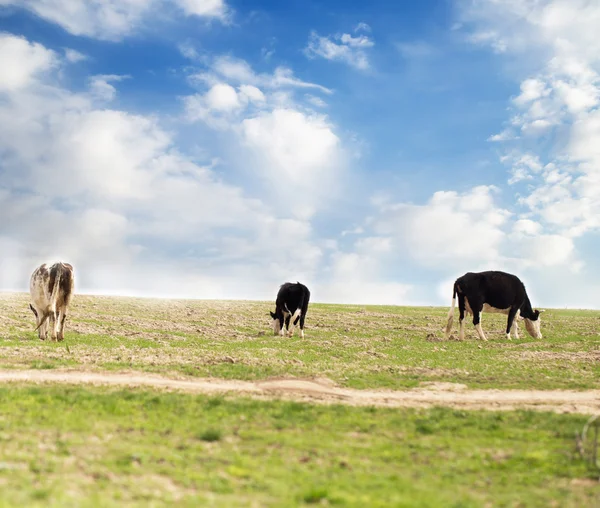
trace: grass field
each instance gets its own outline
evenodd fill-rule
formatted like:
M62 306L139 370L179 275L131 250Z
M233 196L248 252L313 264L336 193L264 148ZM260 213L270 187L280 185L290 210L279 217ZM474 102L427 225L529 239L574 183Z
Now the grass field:
M320 406L276 401L270 402L155 392L55 387L0 386L0 506L155 506L175 503L179 506L294 506L315 503L341 506L472 507L486 506L567 507L598 506L598 475L575 452L574 434L582 428L586 417L526 412L468 412L445 409L419 410Z
M598 471L577 454L574 434L582 429L587 416L523 411L501 412L344 406L199 395L153 390L7 383L0 386L0 506L161 506L176 503L183 506L291 506L306 505L430 507L546 506L575 507L600 505ZM0 294L0 369L68 369L105 372L153 372L172 377L209 377L255 381L272 377L327 378L342 386L363 389L414 387L424 382L459 382L471 388L600 389L600 312L551 310L543 314L543 340L531 339L521 325L521 340L506 341L503 316L484 315L484 328L490 341L481 343L470 325L465 341L442 339L448 308L367 307L311 304L304 339L272 336L269 314L271 302L165 301L146 299L75 296L63 344L37 340L26 294Z
M273 336L268 313L274 305L269 302L165 301L146 299L75 296L66 327L66 340L62 343L40 342L33 331L34 320L25 294L0 294L0 367L48 369L66 367L111 370L136 370L203 377L210 376L233 379L260 379L275 376L326 377L343 386L358 388L394 388L413 387L424 381L445 381L462 383L472 388L592 389L600 387L600 311L549 310L542 315L543 340L531 339L520 325L521 340L507 341L504 335L505 316L484 314L483 325L490 341L479 342L471 323L465 340L443 340L442 329L445 323L448 308L373 307L311 304L308 314L305 339Z

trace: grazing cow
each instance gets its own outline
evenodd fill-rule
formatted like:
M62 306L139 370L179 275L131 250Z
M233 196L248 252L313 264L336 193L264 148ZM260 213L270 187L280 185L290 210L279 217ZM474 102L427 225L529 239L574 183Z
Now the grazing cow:
M524 319L527 331L533 338L542 339L541 327L540 313L544 311L533 310L524 286L520 279L514 275L498 271L485 271L487 272L476 273L468 272L454 282L452 305L448 315L448 322L446 328L446 339L452 328L456 299L458 295L460 318L460 339L464 340L464 327L465 311L473 315L473 323L481 340L487 340L480 324L482 310L488 312L503 313L508 315L506 334L507 339L511 340L511 329L516 339L519 339L517 321L519 317Z
M41 340L46 340L49 319L51 327L51 339L60 341L64 340L64 325L68 307L72 297L74 288L74 280L73 267L67 263L58 262L53 264L43 264L34 271L30 280L30 291L31 299L30 308L35 315L38 333Z
M293 337L294 329L299 320L301 338L304 338L304 324L310 297L310 292L307 287L298 282L294 284L289 282L281 285L276 298L276 307L275 312L270 312L273 322L274 335L279 335L284 336L284 332L283 328L284 320L289 337Z

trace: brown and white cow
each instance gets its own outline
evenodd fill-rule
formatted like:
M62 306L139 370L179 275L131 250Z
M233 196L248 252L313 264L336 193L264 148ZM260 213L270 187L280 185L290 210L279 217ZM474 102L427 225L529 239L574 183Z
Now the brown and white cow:
M49 320L51 328L51 339L60 341L64 340L64 325L68 309L74 290L74 277L73 268L69 263L57 262L52 264L43 264L34 271L30 280L30 291L31 299L30 308L35 316L38 333L41 340L46 340Z

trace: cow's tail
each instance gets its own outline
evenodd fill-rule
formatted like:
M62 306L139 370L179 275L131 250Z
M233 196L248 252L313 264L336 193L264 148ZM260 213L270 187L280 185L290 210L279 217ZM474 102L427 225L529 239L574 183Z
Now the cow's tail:
M60 284L64 269L62 263L58 263L56 276L54 282L54 284L51 290L50 299L50 311L56 316L59 293Z
M454 311L456 304L456 300L458 289L458 285L455 281L453 288L453 295L450 309L448 315L448 319L445 331L446 337L448 337L452 329L454 315Z
M310 290L306 289L303 300L301 306L301 315L306 315L310 299Z
M39 324L35 329L34 332L38 330L45 322L48 318L49 314L47 313L45 314L44 314Z
M294 326L297 325L302 315L305 315L307 310L310 297L310 292L306 288L302 293L301 299L298 303L298 307L295 312L296 316L294 320Z

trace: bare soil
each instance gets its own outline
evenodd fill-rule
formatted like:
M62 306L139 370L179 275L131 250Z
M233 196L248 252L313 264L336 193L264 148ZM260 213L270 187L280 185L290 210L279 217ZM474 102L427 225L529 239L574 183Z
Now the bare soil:
M73 370L0 370L0 383L54 383L124 387L136 387L171 390L194 393L241 395L266 399L281 399L326 404L339 404L361 406L427 408L435 405L470 410L509 410L524 409L562 413L600 414L600 390L579 391L563 390L468 390L465 385L454 383L423 383L419 388L402 391L380 390L358 390L338 387L332 380L324 378L309 379L281 378L255 382L222 379L172 378L137 372L120 373L102 372L88 372Z

